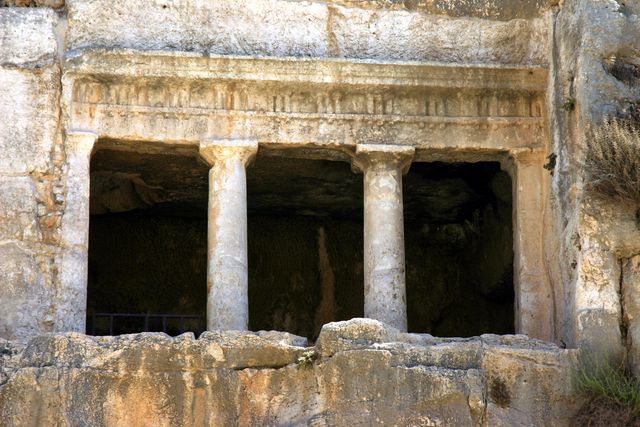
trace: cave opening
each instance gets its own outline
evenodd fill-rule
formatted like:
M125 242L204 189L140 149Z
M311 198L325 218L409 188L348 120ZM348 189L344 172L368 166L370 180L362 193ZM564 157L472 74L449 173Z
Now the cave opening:
M197 148L148 147L143 153L115 144L102 143L91 160L91 182L87 334L112 335L145 331L164 331L174 336L188 330L198 334L206 328L207 211L209 166L200 159ZM324 323L364 316L363 245L363 175L353 173L348 162L293 157L262 150L247 171L249 294L249 329L286 331L315 340ZM442 336L472 336L484 333L514 333L512 205L511 177L495 162L463 163L415 162L403 180L408 331Z
M199 159L197 150L176 150L164 147L141 153L106 144L92 156L91 167L90 222L89 233L89 268L87 298L87 333L95 335L115 335L147 331L162 332L174 335L189 331L197 335L206 328L207 210L208 166Z
M363 198L362 177L352 172L348 162L272 156L259 156L247 171L248 207L249 290L249 321L251 330L277 330L290 332L315 341L324 323L363 316L364 299L362 202Z
M514 293L513 270L512 201L511 177L495 162L462 163L414 162L403 181L408 327L410 332L425 333L445 337L468 337L486 333L505 334L514 333Z

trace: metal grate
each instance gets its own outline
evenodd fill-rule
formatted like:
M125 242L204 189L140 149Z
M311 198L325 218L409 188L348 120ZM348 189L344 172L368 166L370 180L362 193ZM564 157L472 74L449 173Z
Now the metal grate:
M205 317L200 315L178 314L146 314L124 313L94 313L90 315L90 323L86 329L93 335L115 335L144 332L163 332L173 336L179 335L185 332L192 332L197 336L206 329L205 321Z

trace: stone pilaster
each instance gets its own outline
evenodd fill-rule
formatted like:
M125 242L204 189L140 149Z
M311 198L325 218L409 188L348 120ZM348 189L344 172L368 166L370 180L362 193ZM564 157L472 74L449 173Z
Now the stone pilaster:
M548 172L544 169L545 157L544 152L527 150L511 154L512 164L510 168L513 184L514 268L515 306L516 304L515 323L516 332L531 336L529 337L553 341L554 337L553 329L554 297L548 277L543 256L544 250L544 222L546 195L548 184Z
M364 249L365 303L364 316L382 321L402 331L407 331L404 232L402 175L407 172L415 151L414 147L391 145L364 145L357 145L353 163L354 168L364 174Z
M61 222L62 250L61 257L59 286L56 301L54 331L61 332L75 331L84 333L86 328L87 285L88 275L88 258L90 207L90 160L98 137L95 133L71 130L66 132L65 142L66 164L66 203L65 212Z
M254 140L205 140L200 143L200 154L212 167L209 174L208 237L208 259L207 282L208 291L207 310L207 329L212 330L248 330L248 270L246 166L257 155L258 143Z

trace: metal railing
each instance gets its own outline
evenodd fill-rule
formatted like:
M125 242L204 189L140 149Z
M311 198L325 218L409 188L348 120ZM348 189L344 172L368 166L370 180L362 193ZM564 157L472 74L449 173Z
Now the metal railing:
M205 321L205 317L201 315L177 314L150 314L128 313L93 313L90 315L91 323L86 329L93 335L117 335L130 333L147 332L163 332L173 336L179 335L185 332L192 332L197 336L206 329Z

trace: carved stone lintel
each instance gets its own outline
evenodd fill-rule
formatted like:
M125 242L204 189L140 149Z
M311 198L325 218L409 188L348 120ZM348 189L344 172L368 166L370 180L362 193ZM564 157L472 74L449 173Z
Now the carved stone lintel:
M248 139L239 140L235 139L206 139L201 141L199 150L202 157L210 166L223 162L228 159L239 160L247 167L255 157L258 150L258 143L256 140Z
M404 175L408 172L415 153L415 148L410 146L373 144L360 144L356 146L356 151L352 161L352 169L356 172L361 173L372 167L380 166L389 167L398 167Z

